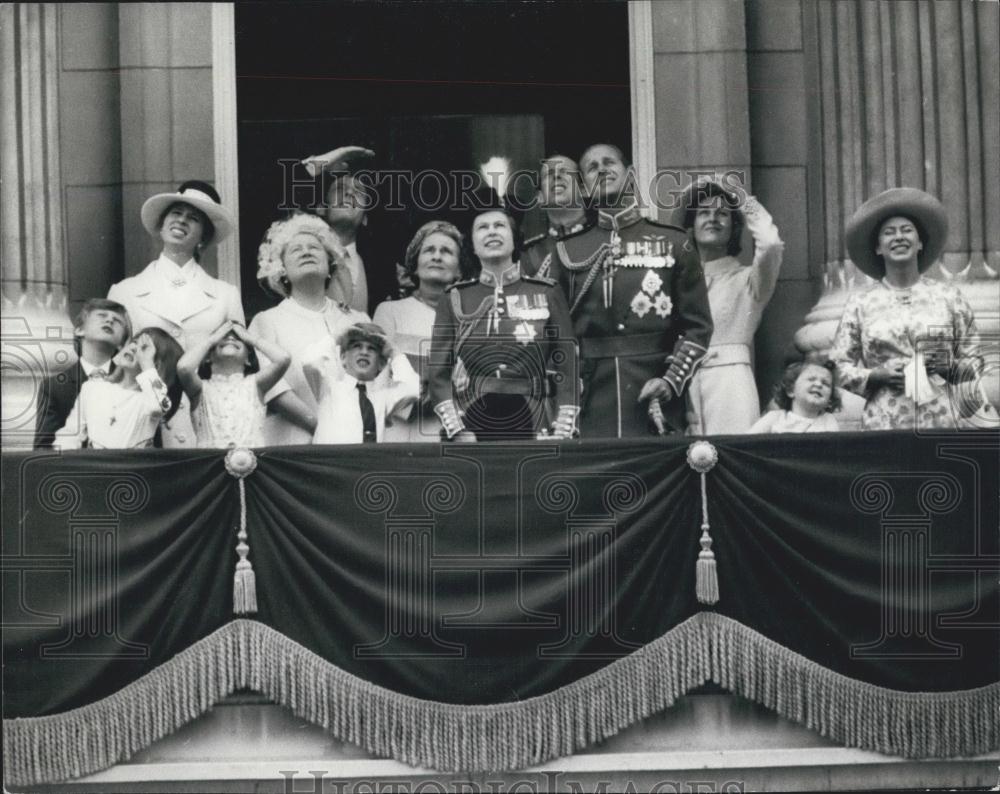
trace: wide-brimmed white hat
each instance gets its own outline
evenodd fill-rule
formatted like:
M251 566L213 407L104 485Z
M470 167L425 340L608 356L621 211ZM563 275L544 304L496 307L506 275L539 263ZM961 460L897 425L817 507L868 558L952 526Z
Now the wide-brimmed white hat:
M160 221L165 211L174 203L185 203L204 213L211 222L216 232L211 242L219 242L233 232L234 222L229 212L221 204L221 199L213 187L204 182L193 180L182 183L176 192L156 194L145 201L141 209L141 218L143 225L149 233L155 236L158 232Z
M845 243L851 259L860 270L875 279L882 279L885 275L883 259L875 253L876 239L879 229L884 220L894 216L905 216L916 222L921 232L922 249L918 254L918 269L921 273L928 269L940 256L947 240L948 222L946 210L937 198L919 189L906 187L888 189L863 203L846 224Z

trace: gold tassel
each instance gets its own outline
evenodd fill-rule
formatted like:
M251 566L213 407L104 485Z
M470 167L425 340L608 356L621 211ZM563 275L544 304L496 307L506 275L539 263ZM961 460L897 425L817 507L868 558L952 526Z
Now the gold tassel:
M700 543L701 547L696 564L696 596L699 603L709 605L715 605L719 599L719 587L715 555L711 548L712 544L708 514L706 475L718 461L718 454L714 446L706 441L697 441L690 445L687 454L687 463L700 474L700 480L702 511L702 518Z
M251 563L244 557L238 561L234 575L233 602L233 612L237 615L254 614L257 610L257 605L255 575ZM236 547L239 554L241 547L249 552L247 545L242 543Z
M227 453L225 463L227 471L233 476L237 478L240 502L240 521L237 534L238 542L236 549L239 558L235 567L233 593L233 612L237 615L253 614L257 612L256 582L252 565L247 558L250 550L247 541L245 478L256 469L256 457L252 451L244 448L235 448Z
M711 605L717 603L719 599L719 591L715 555L711 549L712 539L708 531L710 526L706 523L701 526L702 534L700 541L701 549L696 566L696 595L699 603Z

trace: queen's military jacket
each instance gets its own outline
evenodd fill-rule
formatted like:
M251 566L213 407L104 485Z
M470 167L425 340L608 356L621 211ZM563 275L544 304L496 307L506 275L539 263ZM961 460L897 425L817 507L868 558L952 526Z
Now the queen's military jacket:
M438 303L430 354L428 379L431 399L449 437L462 429L461 417L465 408L486 394L523 395L536 416L546 416L542 406L552 389L561 416L575 418L579 376L576 344L565 298L554 280L522 275L519 265L513 264L498 278L484 269L479 278L455 283ZM460 360L468 386L453 393L453 373ZM548 417L546 421L551 425L557 417Z
M599 211L597 225L558 242L548 272L564 289L580 348L583 389L580 422L582 438L644 436L656 430L649 417L649 405L636 399L647 380L658 377L667 380L672 397L663 406L668 429L681 433L685 428L684 391L708 347L713 328L703 273L698 257L682 229L645 220L635 205L620 211Z

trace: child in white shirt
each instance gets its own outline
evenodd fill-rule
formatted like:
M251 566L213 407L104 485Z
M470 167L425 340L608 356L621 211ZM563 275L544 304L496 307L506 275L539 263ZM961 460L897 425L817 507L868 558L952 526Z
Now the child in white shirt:
M840 409L841 401L836 384L835 366L832 362L815 363L811 362L795 362L787 367L780 382L775 390L775 402L781 410L769 411L750 428L749 433L780 433L833 432L839 430L839 425L832 413Z
M392 349L381 327L372 323L357 323L344 331L335 341L331 338L323 339L303 353L303 372L318 401L317 428L312 441L317 444L347 444L382 442L387 418L395 413L404 418L419 397L420 381L405 354Z
M159 421L170 419L179 404L180 391L176 376L176 365L183 351L177 341L162 329L151 327L140 332L112 359L116 369L107 379L87 379L82 387L78 398L62 429L56 433L54 447L58 449L80 449L85 442L92 449L121 449L152 446Z

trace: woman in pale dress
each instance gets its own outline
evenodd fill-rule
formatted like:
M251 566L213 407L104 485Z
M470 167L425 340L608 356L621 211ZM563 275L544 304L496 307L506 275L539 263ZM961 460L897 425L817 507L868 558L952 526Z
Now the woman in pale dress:
M283 379L266 394L269 410L265 422L264 437L268 445L310 444L316 427L316 401L302 371L301 352L324 336L336 337L346 328L358 322L370 322L368 315L350 308L351 277L343 266L343 250L325 222L313 215L297 214L271 225L259 249L257 277L264 288L283 299L277 306L259 313L253 318L248 330L252 336L274 343L291 355L291 362ZM335 300L327 296L327 287L341 299Z
M688 390L688 433L695 435L733 434L747 433L760 416L760 402L752 365L753 339L767 304L773 295L782 261L784 245L770 215L752 195L742 202L736 192L725 188L716 181L698 181L687 188L682 205L674 213L674 223L688 230L690 244L696 246L703 266L714 329L708 351ZM754 240L754 255L750 266L743 266L737 258L741 250L741 235L745 224Z
M981 350L972 309L957 288L922 275L941 256L947 237L947 216L944 208L935 197L914 188L892 188L865 202L849 220L844 239L853 264L877 281L868 289L852 294L847 302L831 350L843 387L867 398L861 421L864 430L953 428L973 414L994 423L997 412L982 400L975 384L982 369Z
M156 194L145 201L140 213L143 226L156 241L161 252L157 258L137 274L115 284L109 290L108 299L123 304L134 328L160 327L186 349L193 343L206 337L225 320L246 322L238 287L213 277L202 268L200 261L207 249L229 236L234 228L233 216L221 203L219 195L210 184L190 179L173 192ZM194 447L196 440L186 399L181 401L172 419L161 426L163 447Z
M178 377L191 404L192 417L200 448L260 447L264 445L265 394L274 387L289 366L291 359L288 353L272 342L254 337L241 325L226 321L209 338L193 345L177 364ZM255 350L266 356L268 364L261 368Z
M392 442L440 441L440 423L426 399L426 360L432 335L437 304L449 286L459 279L463 272L462 235L453 224L443 221L432 221L419 228L406 249L401 283L414 285L412 294L400 300L383 302L375 309L374 322L385 330L394 347L406 354L412 366L421 376L423 398L413 410L408 419L393 418L392 424L386 426L384 440Z

